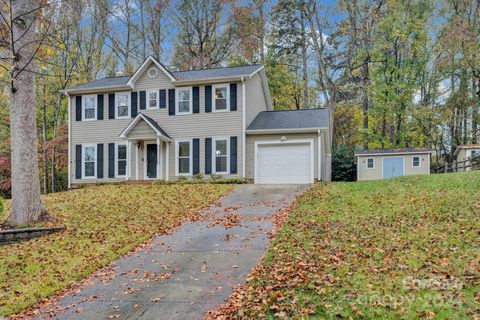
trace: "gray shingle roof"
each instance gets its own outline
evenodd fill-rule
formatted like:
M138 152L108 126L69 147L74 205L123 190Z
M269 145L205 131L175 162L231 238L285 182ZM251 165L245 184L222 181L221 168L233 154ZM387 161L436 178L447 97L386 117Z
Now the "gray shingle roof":
M92 89L102 87L112 87L126 85L126 84L130 78L130 76L121 76L117 77L108 77L92 81L87 83L81 84L78 85L69 89L69 90L73 89L77 90L78 89Z
M170 139L172 139L158 124L156 121L146 115L142 113L143 116L150 125L154 127L164 136Z
M207 69L198 70L182 71L177 71L171 72L174 77L178 80L196 80L213 78L230 77L236 77L247 76L253 73L263 66L261 65L251 65L235 67L230 67Z
M355 155L366 155L387 154L394 154L399 153L397 154L412 153L429 153L433 151L432 149L428 148L398 148L392 149L394 148L390 148L388 149L377 149L363 150L359 150L355 151Z
M310 128L314 129L321 128L327 128L329 121L328 111L325 109L305 109L301 110L288 110L266 111L259 113L246 130L264 130L287 129L306 129Z
M261 65L246 65L248 66L230 67L210 69L170 72L177 80L182 81L207 80L216 78L248 76L263 66ZM131 76L120 76L118 77L108 77L92 81L84 84L80 84L67 90L85 90L106 87L126 86L127 83Z

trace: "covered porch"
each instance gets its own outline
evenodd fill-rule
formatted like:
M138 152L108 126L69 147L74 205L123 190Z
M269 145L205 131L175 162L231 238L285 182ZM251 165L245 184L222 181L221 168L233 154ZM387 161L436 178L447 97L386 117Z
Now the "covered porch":
M173 140L158 124L155 120L141 113L140 112L122 132L120 136L125 142L126 155L125 172L125 180L154 180L159 179L168 180L170 172L169 163L170 154L169 156L170 145Z

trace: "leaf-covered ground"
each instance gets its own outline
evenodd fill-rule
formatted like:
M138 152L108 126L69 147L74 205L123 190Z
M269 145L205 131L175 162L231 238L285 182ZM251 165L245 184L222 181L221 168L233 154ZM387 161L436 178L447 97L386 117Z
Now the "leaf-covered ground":
M267 253L262 264L251 274L246 285L236 288L231 300L218 311L211 312L209 316L216 319L229 318L352 318L411 319L426 318L449 319L480 319L480 172L409 177L379 181L317 185L301 198Z
M68 227L65 231L25 242L0 246L0 317L14 313L34 304L75 281L82 279L126 253L154 235L166 231L179 223L184 219L192 217L202 208L213 202L230 189L232 185L215 185L211 184L193 185L134 185L118 184L92 187L44 196L44 202L51 215L55 217L58 223ZM6 217L7 212L3 212L0 221Z

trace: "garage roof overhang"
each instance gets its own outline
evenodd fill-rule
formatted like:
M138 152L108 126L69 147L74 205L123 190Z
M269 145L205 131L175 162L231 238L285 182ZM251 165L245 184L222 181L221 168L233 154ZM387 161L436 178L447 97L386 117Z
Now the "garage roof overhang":
M268 129L248 129L245 131L247 135L266 134L272 134L293 133L318 133L319 130L327 130L327 128L323 127L319 127L315 128L290 128Z

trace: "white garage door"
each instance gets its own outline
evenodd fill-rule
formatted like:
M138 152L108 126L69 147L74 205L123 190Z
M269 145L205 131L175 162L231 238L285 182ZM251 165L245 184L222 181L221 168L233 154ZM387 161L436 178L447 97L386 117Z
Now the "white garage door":
M313 182L313 173L311 143L284 143L282 144L260 144L257 146L256 165L254 169L256 173L255 178L255 183L260 184L307 184Z

